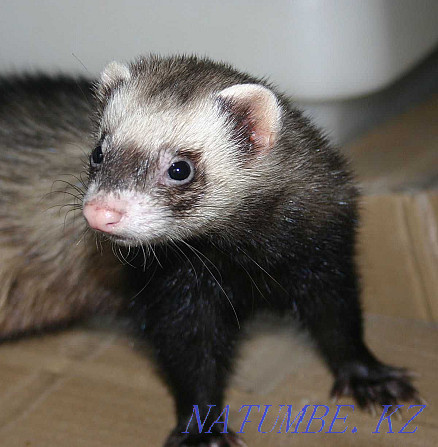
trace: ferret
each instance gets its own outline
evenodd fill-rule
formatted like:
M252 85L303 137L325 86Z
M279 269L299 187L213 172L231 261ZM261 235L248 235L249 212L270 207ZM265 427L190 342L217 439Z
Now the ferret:
M156 360L174 396L177 421L164 446L233 446L245 444L232 432L222 433L223 425L215 424L223 407L224 394L243 326L256 312L265 311L291 316L309 332L335 378L331 396L351 395L362 408L418 398L408 371L380 363L364 344L357 271L354 264L358 192L344 159L290 101L268 82L240 72L226 64L192 56L165 57L149 56L129 64L109 63L92 89L85 80L41 77L2 80L0 86L1 203L0 232L0 333L3 338L60 325L92 314L128 314L140 337L149 340ZM196 404L208 430L200 434L192 411ZM119 263L118 250L130 253L128 262Z

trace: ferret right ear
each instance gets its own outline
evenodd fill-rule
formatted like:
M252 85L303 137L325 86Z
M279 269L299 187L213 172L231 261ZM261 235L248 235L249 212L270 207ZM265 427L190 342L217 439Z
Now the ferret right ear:
M276 143L281 126L281 107L276 97L272 91L262 85L256 84L238 84L222 90L219 94L219 98L224 101L225 108L230 111L235 122L239 135L247 138L253 148L258 152L265 152L270 150Z
M114 61L107 65L101 74L98 82L96 86L96 92L98 96L102 99L115 87L122 82L127 81L131 78L131 74L128 66Z

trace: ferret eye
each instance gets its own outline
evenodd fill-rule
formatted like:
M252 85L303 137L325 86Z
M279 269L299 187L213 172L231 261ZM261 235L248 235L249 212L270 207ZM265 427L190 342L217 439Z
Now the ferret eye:
M179 160L181 161L176 161L172 163L168 170L168 174L171 179L180 183L187 183L193 179L194 173L194 169L192 164L188 161L184 160Z
M101 145L97 145L93 150L90 157L90 162L91 166L95 168L102 163L103 159L103 154Z

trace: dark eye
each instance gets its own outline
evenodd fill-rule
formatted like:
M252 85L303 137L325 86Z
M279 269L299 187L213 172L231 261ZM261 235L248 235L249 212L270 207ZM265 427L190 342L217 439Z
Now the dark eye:
M194 173L194 169L192 165L187 161L182 160L172 163L168 170L168 174L171 179L180 182L188 183L193 177Z
M90 163L92 167L96 167L102 163L103 159L103 154L102 150L101 145L97 145L93 150L90 157Z

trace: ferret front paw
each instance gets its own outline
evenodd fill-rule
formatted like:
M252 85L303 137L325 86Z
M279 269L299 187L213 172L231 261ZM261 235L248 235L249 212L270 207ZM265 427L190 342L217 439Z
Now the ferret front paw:
M360 407L374 413L376 405L395 405L401 401L412 401L421 402L421 398L412 383L413 376L408 370L401 368L397 368L377 363L372 366L358 363L352 363L340 369L336 377L334 385L330 395L336 399L342 396L352 396Z
M226 434L216 433L186 434L174 431L169 437L163 447L247 447L245 443L233 433L224 433Z

